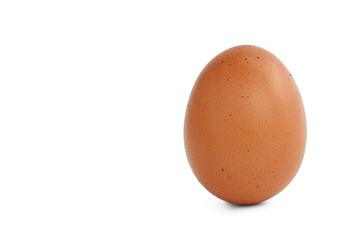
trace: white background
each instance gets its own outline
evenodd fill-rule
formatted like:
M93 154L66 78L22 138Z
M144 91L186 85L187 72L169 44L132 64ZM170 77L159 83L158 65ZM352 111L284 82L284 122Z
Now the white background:
M360 36L359 32L360 16L357 1L143 1L0 1L0 239L291 239L359 239L360 193L360 145ZM211 195L197 181L188 165L183 144L183 121L188 98L195 80L206 63L223 50L240 44L253 44L269 50L282 60L292 74L302 94L308 121L308 138L306 152L302 167L293 181L283 192L264 203L247 207L231 205Z

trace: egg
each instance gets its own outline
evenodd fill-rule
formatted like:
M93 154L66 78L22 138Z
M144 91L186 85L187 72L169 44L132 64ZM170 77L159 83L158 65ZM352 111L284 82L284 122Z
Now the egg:
M208 63L201 72L194 85L187 106L184 125L184 139L186 154L191 168L197 179L210 193L223 200L234 204L245 205L260 203L271 198L283 190L292 180L298 171L303 159L306 142L306 119L302 100L297 86L292 76L282 62L270 52L259 47L248 45L244 45L231 48L219 54Z

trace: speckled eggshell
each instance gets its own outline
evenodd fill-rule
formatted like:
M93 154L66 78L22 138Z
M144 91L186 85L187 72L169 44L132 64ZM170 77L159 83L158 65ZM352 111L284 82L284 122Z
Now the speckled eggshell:
M207 190L219 198L231 203L243 205L254 204L267 200L280 192L289 184L296 174L301 164L304 155L306 140L306 122L304 108L300 94L292 76L279 59L269 52L256 46L244 45L229 49L221 53L209 62L201 72L192 90L186 112L184 128L184 136L186 153L192 170L199 181Z

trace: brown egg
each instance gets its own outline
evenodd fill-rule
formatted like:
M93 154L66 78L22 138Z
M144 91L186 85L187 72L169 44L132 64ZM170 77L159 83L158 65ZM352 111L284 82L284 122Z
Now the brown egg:
M196 177L207 190L219 198L231 203L245 205L258 203L267 200L280 192L289 184L296 174L303 159L306 141L306 122L304 109L300 93L290 73L278 58L264 49L254 46L245 45L235 47L222 52L208 63L200 74L192 90L188 104L185 118L184 133L185 147L189 163Z

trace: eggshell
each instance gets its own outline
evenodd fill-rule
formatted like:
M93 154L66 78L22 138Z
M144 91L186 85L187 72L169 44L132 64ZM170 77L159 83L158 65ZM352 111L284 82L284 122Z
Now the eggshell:
M267 200L280 192L289 184L296 174L301 164L304 155L306 140L306 122L304 108L300 94L292 76L279 59L269 52L256 46L244 45L229 49L221 53L209 62L201 72L192 90L186 112L184 128L185 147L189 163L196 177L207 190L219 198L231 203L243 205L254 204Z

